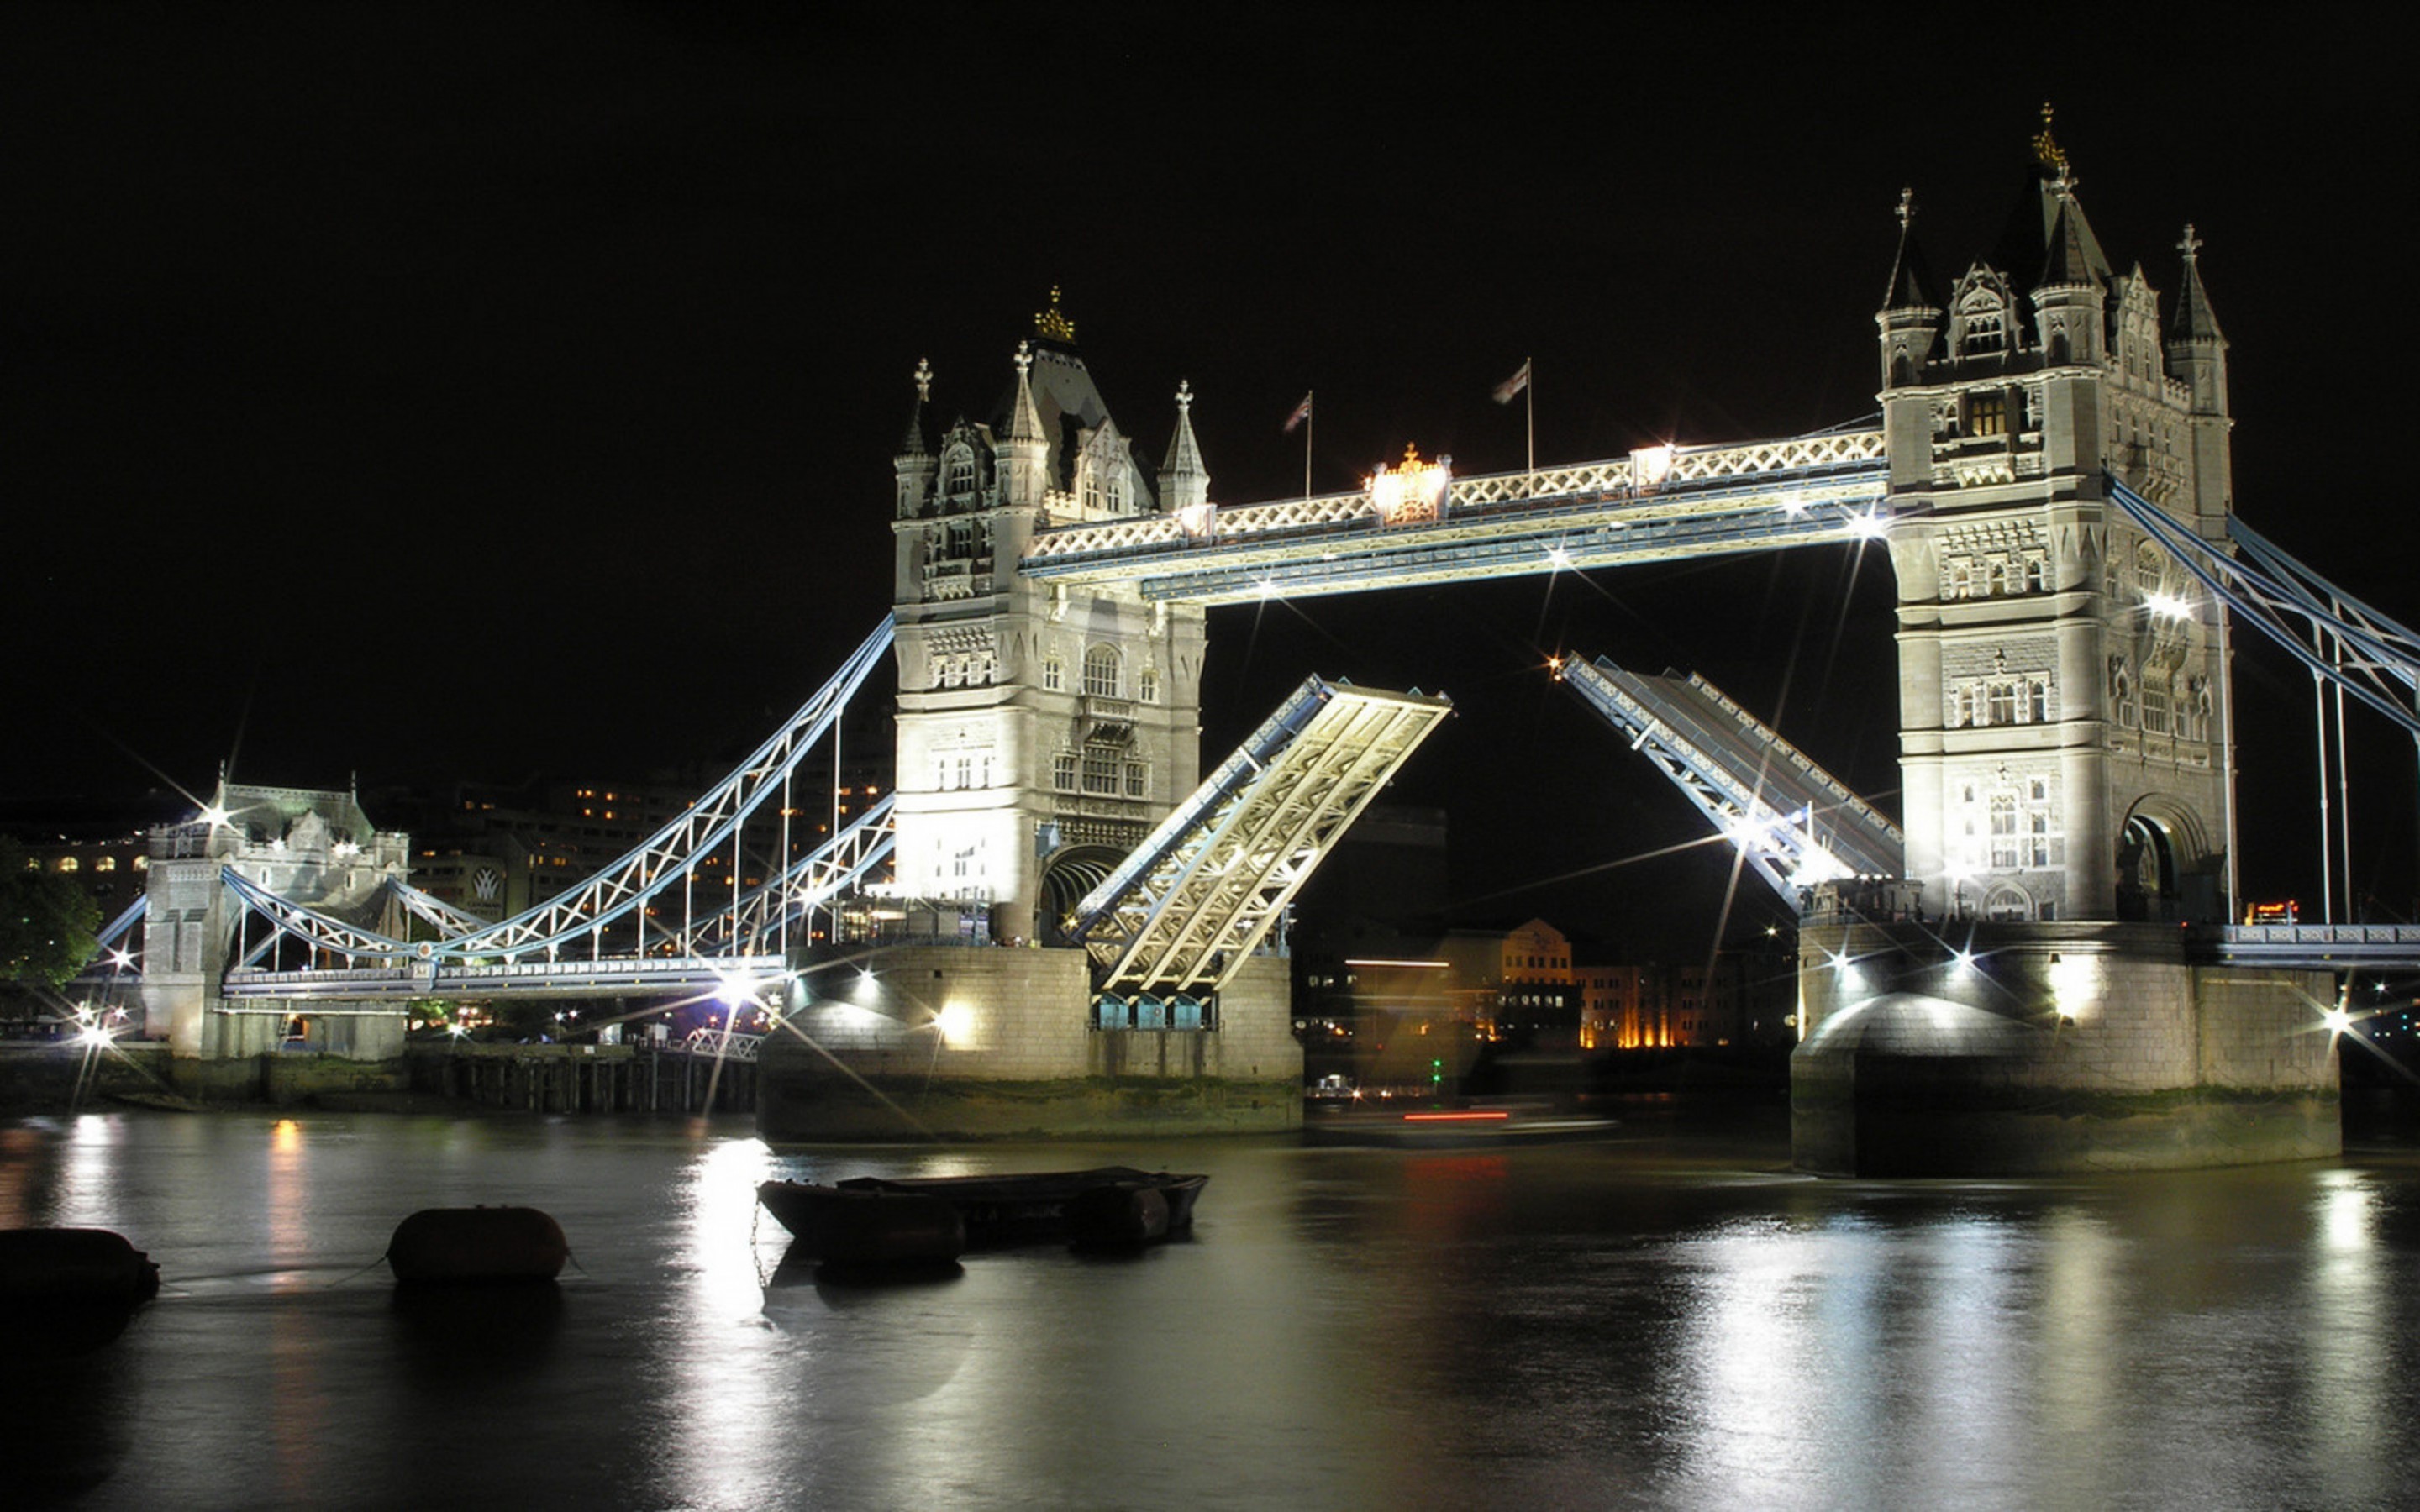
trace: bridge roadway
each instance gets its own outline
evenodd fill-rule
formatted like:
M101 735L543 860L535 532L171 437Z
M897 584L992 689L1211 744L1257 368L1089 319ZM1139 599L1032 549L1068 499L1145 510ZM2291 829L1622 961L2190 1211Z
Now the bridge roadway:
M225 973L220 992L225 998L273 1002L357 998L384 1001L431 996L535 996L690 991L712 996L735 989L747 992L781 978L786 966L782 955L654 956L630 959L565 960L520 963L429 961L408 964L287 970L235 968Z
M1017 567L1029 579L1074 584L1129 582L1147 599L1218 605L1711 555L1877 538L1891 517L1882 431L1854 430L1720 447L1649 448L1617 460L1451 479L1442 500L1389 503L1377 487L1248 506L1215 506L1123 521L1068 526L1037 534Z

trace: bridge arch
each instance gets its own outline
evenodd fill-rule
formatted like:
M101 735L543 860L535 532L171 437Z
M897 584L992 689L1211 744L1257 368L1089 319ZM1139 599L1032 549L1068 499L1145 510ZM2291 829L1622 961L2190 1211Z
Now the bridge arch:
M2172 795L2154 793L2137 797L2126 810L2120 823L2115 859L2118 911L2120 919L2155 922L2211 921L2216 897L2210 886L2224 859L2211 841L2210 828L2200 814Z

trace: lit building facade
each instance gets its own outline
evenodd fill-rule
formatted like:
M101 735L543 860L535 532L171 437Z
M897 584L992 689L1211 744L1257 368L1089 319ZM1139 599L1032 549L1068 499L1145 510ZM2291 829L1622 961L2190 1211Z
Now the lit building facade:
M1179 389L1174 437L1154 483L1093 383L1055 298L1016 354L1009 397L986 424L957 419L935 434L929 418L932 374L919 365L916 404L894 469L894 617L898 684L894 884L904 897L957 900L989 908L994 939L1041 938L1199 782L1199 686L1204 650L1204 612L1200 607L1147 602L1129 586L1072 589L1022 578L1015 568L1035 532L1059 525L1208 510L1208 481L1189 423L1189 393Z

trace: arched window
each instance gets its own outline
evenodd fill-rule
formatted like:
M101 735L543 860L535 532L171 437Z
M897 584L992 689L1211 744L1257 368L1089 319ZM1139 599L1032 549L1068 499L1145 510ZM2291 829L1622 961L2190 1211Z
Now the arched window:
M1055 653L1046 656L1042 665L1042 683L1046 690L1063 690L1065 684L1063 663Z
M1139 696L1142 702L1156 703L1160 700L1160 683L1158 671L1156 667L1146 666L1140 674Z
M2014 791L2002 790L1993 792L1990 801L1990 865L1994 869L2010 869L2019 865L2017 798Z
M1059 792L1074 792L1078 784L1078 759L1074 751L1063 750L1054 755L1052 769L1052 787Z
M954 498L972 495L977 489L977 470L974 456L970 451L961 448L952 450L947 459L943 492Z
M2047 591L2048 585L2047 563L2044 557L2031 554L2025 559L2024 566L2024 589L2025 593L2041 593Z
M1121 658L1117 648L1108 645L1095 645L1086 651L1083 663L1083 691L1087 696L1111 698L1120 697L1121 671Z

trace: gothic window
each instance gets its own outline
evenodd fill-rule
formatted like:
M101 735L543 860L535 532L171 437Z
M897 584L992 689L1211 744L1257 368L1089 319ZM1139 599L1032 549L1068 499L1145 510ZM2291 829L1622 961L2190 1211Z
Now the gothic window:
M2024 591L2030 594L2045 593L2048 588L2048 572L2046 559L2040 554L2028 554L2024 560Z
M974 457L970 450L958 449L953 451L947 459L944 490L950 497L960 498L973 494L977 486L977 471Z
M1156 667L1146 666L1140 671L1139 693L1140 700L1145 702L1155 703L1159 701L1160 691L1159 673Z
M1986 572L1987 596L2001 596L2009 593L2009 563L2005 557L1994 556L1988 563Z
M2164 564L2160 548L2147 542L2137 549L2135 566L2135 586L2139 594L2147 597L2161 591Z
M1961 556L1950 559L1947 574L1947 598L1963 599L1972 595L1974 580L1973 563L1970 558Z
M2017 685L2010 682L1995 682L1987 687L1988 706L1985 722L1994 726L2015 724L2018 718Z
M1127 763L1124 768L1125 795L1130 798L1140 798L1147 795L1147 774L1145 766L1139 763Z
M1078 788L1078 761L1074 751L1060 751L1053 757L1052 784L1054 791L1071 793Z
M974 762L971 755L962 754L955 758L954 785L956 789L965 790L974 786L973 776Z
M1110 698L1119 697L1121 659L1118 650L1114 646L1097 645L1086 650L1083 665L1083 691L1087 696Z
M2171 732L2170 688L2164 678L2154 675L2145 677L2141 692L2141 726L2147 733L2165 734Z
M2018 821L2017 797L2013 791L2001 790L1993 794L1990 804L1990 865L1994 869L2012 869L2019 865Z
M1969 717L1967 690L1962 687L1953 687L1946 691L1944 727L1952 729L1962 728L1967 724Z
M1112 512L1124 513L1127 506L1127 481L1121 470L1112 470L1107 481L1106 496L1109 509Z
M2011 349L2009 298L1995 276L1979 268L1970 270L1954 301L1952 327L1952 355L1955 359L2002 353Z
M1063 662L1055 653L1045 657L1042 667L1042 681L1045 690L1063 690L1065 681Z
M1966 435L1977 437L1994 437L2007 435L2006 393L1996 391L1982 391L1967 395ZM1996 343L1992 347L1979 349L1999 350Z
M1082 505L1087 511L1097 512L1102 505L1102 490L1099 471L1088 459L1079 464L1079 485Z
M2030 680L2026 686L2026 718L2033 723L2047 723L2051 717L2048 701L2048 684L2041 680Z
M1114 796L1118 791L1120 764L1115 751L1099 748L1086 748L1081 762L1081 789L1084 794L1092 795Z

